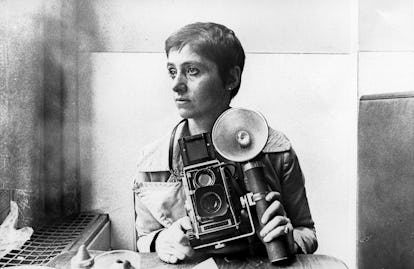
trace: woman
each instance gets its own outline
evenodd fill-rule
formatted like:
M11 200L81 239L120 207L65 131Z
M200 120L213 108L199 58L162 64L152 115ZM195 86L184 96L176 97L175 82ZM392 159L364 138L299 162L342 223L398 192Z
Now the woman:
M162 261L173 263L191 256L193 252L185 232L191 229L190 219L186 216L183 192L181 187L182 165L177 141L180 137L210 132L216 120L230 105L231 100L239 90L245 57L244 51L234 32L222 25L211 23L194 23L181 28L166 40L165 49L167 57L167 69L172 81L172 91L179 114L185 121L178 125L172 145L173 155L169 156L170 134L144 149L138 165L138 174L135 180L136 203L135 208L137 216L136 225L138 236L137 246L140 252L156 251ZM262 242L269 242L281 236L286 236L290 253L313 253L317 247L316 235L306 196L303 176L296 155L287 139L283 134L270 129L269 141L274 141L265 146L262 160L265 165L265 175L269 190L265 198L270 204L260 221L266 225L257 234ZM238 246L234 248L229 247L229 251L243 251L254 244L250 242L235 242Z

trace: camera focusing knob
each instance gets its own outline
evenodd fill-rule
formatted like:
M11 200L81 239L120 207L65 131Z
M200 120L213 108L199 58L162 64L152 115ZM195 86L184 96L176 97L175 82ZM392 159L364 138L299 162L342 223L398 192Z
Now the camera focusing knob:
M186 230L186 232L185 232L188 237L189 240L191 240L195 238L194 232L191 230Z

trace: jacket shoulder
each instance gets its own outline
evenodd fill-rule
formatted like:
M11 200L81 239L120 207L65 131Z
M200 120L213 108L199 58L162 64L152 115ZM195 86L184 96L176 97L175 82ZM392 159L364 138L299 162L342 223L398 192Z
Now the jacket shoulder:
M268 139L265 146L263 150L264 153L271 153L289 151L291 148L291 144L287 137L281 132L273 129L270 126L269 129Z

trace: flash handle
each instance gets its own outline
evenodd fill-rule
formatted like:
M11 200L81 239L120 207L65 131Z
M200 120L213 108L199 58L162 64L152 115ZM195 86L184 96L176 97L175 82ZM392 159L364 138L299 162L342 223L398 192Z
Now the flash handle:
M264 182L264 164L260 161L250 161L243 164L243 169L246 181L246 185L249 191L253 193L263 193L268 191ZM290 255L288 250L286 237L279 237L267 243L264 243L265 245L269 260L272 263L276 263L288 259ZM261 219L265 211L269 205L265 199L261 199L256 202L256 211L259 225L261 230L265 225L261 223Z

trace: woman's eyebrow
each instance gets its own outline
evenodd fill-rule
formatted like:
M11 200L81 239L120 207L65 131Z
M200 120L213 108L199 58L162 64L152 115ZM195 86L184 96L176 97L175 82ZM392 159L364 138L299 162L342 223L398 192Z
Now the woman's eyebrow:
M181 65L185 67L193 65L197 67L198 68L205 69L203 70L208 70L210 69L208 65L206 63L199 61L189 61L182 63L183 64Z
M204 65L202 62L198 61L187 61L182 64L183 65L190 65L191 64Z
M205 67L206 66L203 62L199 61L187 61L182 63L179 65L183 66L195 64L201 66ZM175 66L175 64L170 62L167 62L167 66Z
M168 62L167 64L167 68L172 68L170 67L178 68L183 67L187 67L191 65L195 65L199 68L205 69L206 70L210 70L210 66L200 61L187 61L182 63L180 63L177 67L174 63Z

